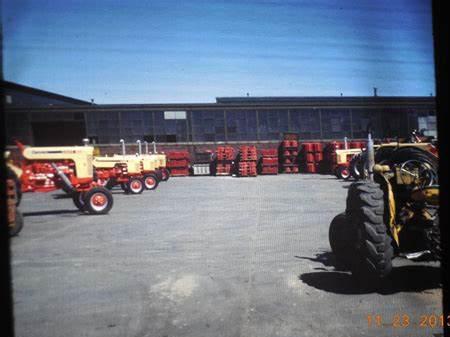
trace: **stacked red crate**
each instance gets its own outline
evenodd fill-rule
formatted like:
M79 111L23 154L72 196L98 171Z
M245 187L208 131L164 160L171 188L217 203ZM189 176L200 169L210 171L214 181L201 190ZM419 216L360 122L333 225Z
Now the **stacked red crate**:
M240 147L238 157L238 165L237 169L239 177L249 177L247 176L256 177L257 175L257 151L255 146L247 146L245 145Z
M280 146L279 158L281 163L282 173L298 173L299 171L298 159L299 151L299 146L298 135L293 133L284 134L283 140Z
M350 148L361 149L366 147L366 146L365 142L359 141L354 141L350 142Z
M279 170L278 161L278 153L277 149L263 149L259 152L261 152L261 156L259 170L260 174L266 175L267 174L278 174L278 168Z
M310 173L317 173L321 164L323 160L323 148L322 143L303 143L301 151L301 159L303 168L305 172Z
M189 176L189 167L190 163L189 156L189 151L171 151L167 153L167 168L169 169L171 176Z
M234 156L234 151L233 147L229 146L218 146L216 150L216 170L215 174L218 175L231 175L232 171Z

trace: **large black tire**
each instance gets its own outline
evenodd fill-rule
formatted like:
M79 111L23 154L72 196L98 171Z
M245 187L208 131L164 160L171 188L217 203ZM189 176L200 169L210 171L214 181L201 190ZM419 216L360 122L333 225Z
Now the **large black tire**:
M9 236L12 237L18 235L21 230L23 229L24 223L23 216L21 212L16 208L15 220L14 224L10 224L9 229Z
M8 167L7 168L7 179L11 179L13 180L15 184L16 200L16 206L17 208L20 204L22 197L21 184L20 180L14 171Z
M113 206L113 197L111 192L107 189L103 187L95 187L85 193L84 198L85 210L90 214L96 215L103 214L107 214Z
M359 181L351 185L348 192L346 213L352 226L356 229L356 253L351 268L352 274L360 285L365 288L376 288L390 273L392 269L392 259L394 255L391 236L388 233L388 229L384 222L384 195L378 184L370 181Z
M152 174L146 174L145 176L144 174L143 180L145 188L145 189L149 190L153 190L157 188L159 183L159 180L156 175Z
M85 197L84 192L74 192L72 195L72 199L76 207L81 211L85 211L85 203L84 201Z
M438 166L439 168L438 158L429 152L420 148L415 147L411 146L399 148L392 152L388 161L387 162L391 164L402 164L408 161L414 161L429 164L427 165L431 170L429 179L431 184L438 184Z
M329 231L329 241L331 249L335 256L336 260L336 264L339 269L348 269L351 267L351 263L355 256L355 250L356 232L349 221L345 213L341 213L334 217L334 218L330 224Z
M162 181L168 181L170 177L170 171L168 169L164 168L162 170L161 168L162 177Z
M133 178L130 178L128 183L127 184L128 189L128 193L133 194L140 194L144 191L145 187L143 179L135 177L131 177Z
M392 155L396 148L395 146L383 146L376 150L374 156L375 163L383 163L389 161Z

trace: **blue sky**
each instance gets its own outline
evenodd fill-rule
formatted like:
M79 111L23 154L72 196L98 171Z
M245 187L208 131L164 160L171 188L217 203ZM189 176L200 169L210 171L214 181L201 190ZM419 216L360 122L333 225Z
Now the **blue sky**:
M252 96L337 96L342 92L344 96L372 95L373 87L378 87L379 96L427 96L435 92L431 12L431 3L425 0L332 1L232 0L151 1L119 0L82 1L2 0L2 18L4 41L4 76L7 80L86 100L94 98L96 103L155 103L178 102L213 102L217 96L244 96L247 92Z

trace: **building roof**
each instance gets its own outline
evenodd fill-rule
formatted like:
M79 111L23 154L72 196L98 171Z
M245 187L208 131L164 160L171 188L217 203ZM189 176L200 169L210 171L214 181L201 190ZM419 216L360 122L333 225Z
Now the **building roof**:
M395 103L402 102L434 102L435 98L432 96L260 96L250 97L216 97L216 102L220 104L278 104L309 104L313 102L319 102L325 104L339 104L375 102L381 103L382 102L391 102Z
M435 109L435 97L431 96L336 96L293 96L237 97L217 97L216 102L210 103L152 103L148 104L144 103L140 104L93 104L89 102L6 81L2 81L2 88L10 89L42 97L45 97L57 100L63 103L69 103L70 106L55 104L43 106L6 106L6 109L12 111L75 111L73 112L81 111L85 112L94 111L112 111L179 110L201 110L261 108L293 108L370 108L400 108L405 109L412 108Z
M91 105L91 103L86 101L62 95L31 87L16 83L7 81L2 81L1 87L4 89L14 90L19 92L26 93L31 95L43 97L57 100L66 103L74 104L79 105Z

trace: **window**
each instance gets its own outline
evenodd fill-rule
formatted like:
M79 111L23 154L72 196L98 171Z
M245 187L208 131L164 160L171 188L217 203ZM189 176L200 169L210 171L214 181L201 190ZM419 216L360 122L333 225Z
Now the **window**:
M6 95L5 98L7 104L12 104L12 96L10 95Z
M174 143L178 140L177 139L176 135L167 135L166 137L166 141L170 143Z
M164 119L178 119L185 120L186 118L186 111L164 111Z
M149 142L153 142L155 139L153 135L146 135L143 137L144 141Z

